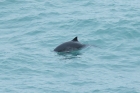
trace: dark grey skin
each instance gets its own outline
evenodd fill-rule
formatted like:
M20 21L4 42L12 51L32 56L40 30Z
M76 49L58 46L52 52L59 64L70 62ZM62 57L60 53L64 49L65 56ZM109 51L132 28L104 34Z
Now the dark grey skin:
M63 43L55 48L54 51L59 52L69 52L75 50L81 49L81 48L85 47L85 45L80 43L77 38L76 36L73 40Z

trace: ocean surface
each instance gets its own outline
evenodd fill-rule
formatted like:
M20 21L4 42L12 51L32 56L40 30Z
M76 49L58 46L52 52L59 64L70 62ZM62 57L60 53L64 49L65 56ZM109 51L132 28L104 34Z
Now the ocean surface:
M140 0L0 0L0 93L140 93ZM72 40L77 35L80 43L91 45L81 50L75 51L68 53L64 53L60 54L53 51L55 47L64 42Z

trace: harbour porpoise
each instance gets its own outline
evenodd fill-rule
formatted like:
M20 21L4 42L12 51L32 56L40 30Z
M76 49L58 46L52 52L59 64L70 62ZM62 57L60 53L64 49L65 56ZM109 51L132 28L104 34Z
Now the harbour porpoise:
M86 46L85 44L82 44L79 42L77 37L76 37L70 41L66 42L63 43L58 46L54 49L54 51L59 52L69 52L74 50L78 50Z

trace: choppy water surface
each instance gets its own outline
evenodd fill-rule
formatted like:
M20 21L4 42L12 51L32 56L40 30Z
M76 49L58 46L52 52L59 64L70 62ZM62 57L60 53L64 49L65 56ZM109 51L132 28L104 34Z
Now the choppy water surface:
M70 93L140 93L140 0L101 0L103 1L95 0L87 0L89 1L81 0L52 0L48 1L40 0L0 0L0 92L3 93ZM75 52L71 53L66 53L59 54L53 51L55 47L63 42L71 40L77 35L80 42L91 46ZM94 48L92 45L98 46Z

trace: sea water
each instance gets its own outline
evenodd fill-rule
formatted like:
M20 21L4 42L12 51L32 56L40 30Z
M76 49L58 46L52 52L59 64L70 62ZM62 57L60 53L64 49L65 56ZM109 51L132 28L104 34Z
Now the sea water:
M0 93L140 93L140 0L0 0ZM90 46L78 51L74 51L73 53L66 53L60 54L53 51L55 47L64 42L72 40L77 35L80 43L86 44Z

